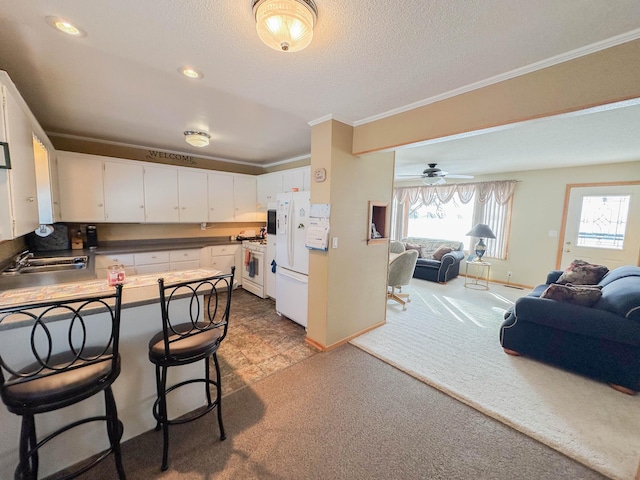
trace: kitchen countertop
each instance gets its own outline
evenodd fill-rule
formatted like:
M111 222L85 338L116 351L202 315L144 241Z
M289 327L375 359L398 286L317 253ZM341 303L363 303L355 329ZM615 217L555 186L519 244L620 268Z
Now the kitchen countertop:
M95 256L128 253L140 253L154 251L178 250L220 245L241 245L241 241L231 239L227 236L224 237L181 238L171 239L137 240L99 242L98 247L94 249L83 249L33 252L38 257L75 256L88 255L88 264L86 269L51 273L32 273L7 276L0 276L0 296L4 290L51 286L75 282L96 280L95 267Z
M63 299L67 300L79 297L102 294L112 291L114 287L109 285L107 280L98 280L94 280L7 290L0 292L0 308L37 303L47 300ZM122 305L123 309L159 302L158 278L164 278L167 284L193 280L219 274L221 271L210 269L202 268L200 269L166 272L153 274L128 276L123 286ZM0 331L20 327L29 321L12 321L8 325L0 324Z

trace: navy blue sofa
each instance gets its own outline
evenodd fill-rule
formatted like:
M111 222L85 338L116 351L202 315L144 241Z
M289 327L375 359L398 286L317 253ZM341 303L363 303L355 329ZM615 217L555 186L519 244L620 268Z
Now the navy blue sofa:
M442 239L415 237L406 237L402 239L402 243L406 245L407 243L416 246L420 246L420 254L412 277L441 283L446 283L450 280L458 276L461 262L466 256L463 250L464 246L462 242ZM434 259L432 255L440 247L449 247L452 251L442 256L440 260Z
M545 285L540 285L527 295L518 299L513 307L505 313L505 319L500 330L500 343L507 353L526 356L608 383L617 389L630 394L640 391L640 266L623 266L608 272L599 283L602 287L602 296L592 308L539 297L551 283L555 283L563 271L550 271Z

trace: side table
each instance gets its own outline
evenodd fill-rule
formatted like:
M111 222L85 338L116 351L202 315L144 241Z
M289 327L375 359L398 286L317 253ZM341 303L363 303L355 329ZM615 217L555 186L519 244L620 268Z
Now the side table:
M466 265L465 274L465 280L464 287L481 290L489 290L489 284L491 262L484 261L465 261ZM470 281L469 270L469 266L476 267L476 275L471 277Z

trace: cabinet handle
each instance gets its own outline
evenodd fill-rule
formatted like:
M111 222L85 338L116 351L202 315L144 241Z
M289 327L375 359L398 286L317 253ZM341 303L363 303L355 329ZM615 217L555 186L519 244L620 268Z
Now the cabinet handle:
M103 203L98 203L98 207L102 207L103 205Z
M181 207L182 210L185 210L187 208L185 207Z
M175 206L174 209L175 210L176 210L180 207Z
M32 203L33 202L35 201L35 198L33 197L27 197L27 201Z
M144 208L144 205L139 205L139 208L142 208L140 209Z

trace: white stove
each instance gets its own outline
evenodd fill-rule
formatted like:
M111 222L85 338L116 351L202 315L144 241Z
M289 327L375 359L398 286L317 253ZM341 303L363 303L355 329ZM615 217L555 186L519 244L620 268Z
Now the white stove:
M242 265L242 288L262 298L266 298L265 284L266 252L267 245L265 239L259 239L257 240L244 240L242 243L243 264Z

